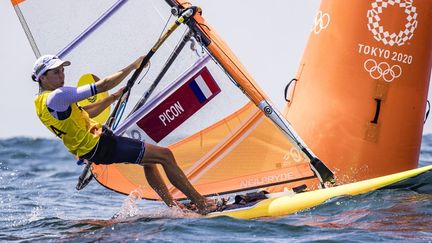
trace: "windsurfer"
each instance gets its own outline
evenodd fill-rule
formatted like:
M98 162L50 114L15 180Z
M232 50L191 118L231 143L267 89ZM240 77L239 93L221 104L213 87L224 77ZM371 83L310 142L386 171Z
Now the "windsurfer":
M140 57L132 63L119 71L94 83L76 88L64 86L65 75L63 67L71 65L70 61L64 61L53 55L44 55L36 61L33 68L32 79L39 84L40 91L35 100L35 106L38 117L47 128L62 140L64 144L72 154L97 164L128 163L133 163L142 165L149 184L169 207L177 206L183 207L172 198L155 165L160 164L163 168L170 182L190 199L196 206L199 213L204 214L213 211L217 207L215 202L208 200L196 191L178 165L170 149L146 143L130 138L114 135L109 129L92 119L119 98L122 93L122 88L99 102L83 107L78 106L76 102L109 90L115 87L134 70L139 67L144 57Z

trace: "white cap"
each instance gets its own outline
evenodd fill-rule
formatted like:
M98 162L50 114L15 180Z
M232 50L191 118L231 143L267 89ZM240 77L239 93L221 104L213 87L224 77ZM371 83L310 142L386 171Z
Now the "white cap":
M54 55L44 55L40 57L39 57L34 64L33 68L32 77L33 81L38 82L39 78L49 70L54 69L60 66L68 66L72 63L69 61L62 61L61 59Z

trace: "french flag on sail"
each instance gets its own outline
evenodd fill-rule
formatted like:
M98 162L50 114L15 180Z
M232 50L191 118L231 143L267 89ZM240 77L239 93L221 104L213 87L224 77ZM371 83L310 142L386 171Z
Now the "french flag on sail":
M196 97L200 103L205 103L217 93L221 90L219 88L207 70L204 71L200 72L198 76L197 76L189 83L189 87L191 88Z
M164 96L159 104L153 108L142 118L136 122L137 127L141 129L152 141L157 143L163 139L197 112L201 109L217 95L222 91L207 68L204 67L193 76L181 84L175 91Z

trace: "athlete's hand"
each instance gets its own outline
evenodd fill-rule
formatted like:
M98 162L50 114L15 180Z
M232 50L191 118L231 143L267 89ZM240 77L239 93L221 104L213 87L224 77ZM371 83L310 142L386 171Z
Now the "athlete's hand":
M126 87L124 87L120 89L119 90L112 94L111 95L114 99L114 101L119 99L119 98L122 94L123 92Z
M146 56L140 56L139 58L132 63L132 66L135 68L133 69L138 69L140 66L142 62L145 57ZM149 66L148 65L148 63L147 63L145 67Z

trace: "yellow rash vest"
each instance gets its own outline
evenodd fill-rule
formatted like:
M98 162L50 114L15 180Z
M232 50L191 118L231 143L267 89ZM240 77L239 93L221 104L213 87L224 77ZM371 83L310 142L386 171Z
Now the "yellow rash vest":
M37 114L42 123L52 132L58 137L62 139L64 144L72 154L79 156L85 155L93 149L99 141L101 128L101 124L90 118L87 112L75 103L71 104L69 108L70 111L70 115L64 119L57 119L50 113L50 109L47 105L47 98L52 91L45 91L37 96L34 102Z

